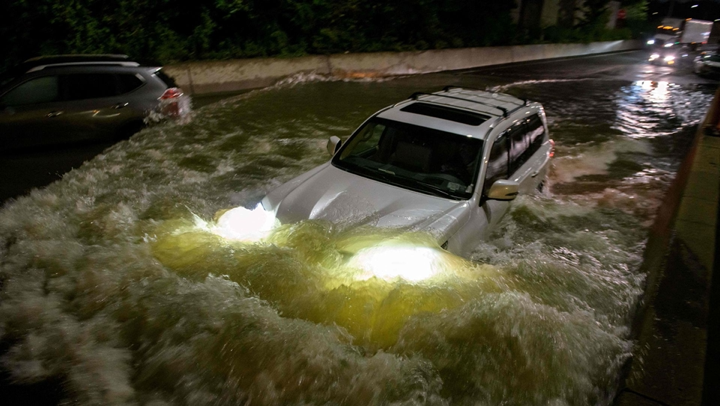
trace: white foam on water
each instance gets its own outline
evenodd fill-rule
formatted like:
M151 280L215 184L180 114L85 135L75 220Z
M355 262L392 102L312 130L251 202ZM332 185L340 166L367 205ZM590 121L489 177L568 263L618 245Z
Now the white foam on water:
M512 88L517 87L530 86L542 84L551 84L562 83L579 82L588 81L592 79L582 78L580 79L549 79L529 80L519 81L501 85L495 86L487 90L494 92L505 92Z
M608 180L613 187L567 194L520 197L487 242L478 245L471 260L448 259L442 275L425 283L357 277L360 271L348 265L347 246L391 238L405 238L415 244L428 244L429 237L372 229L356 230L322 221L282 225L264 243L229 242L197 225L196 216L211 225L215 212L235 206L253 207L266 191L328 159L320 147L330 133L351 130L341 117L316 116L311 105L289 116L262 114L269 90L253 92L198 110L192 122L162 124L145 130L64 176L62 180L5 205L0 212L0 339L10 347L0 361L16 382L27 383L51 379L63 385L63 393L78 404L451 404L608 404L614 392L619 369L633 350L628 328L645 279L638 271L652 207L643 205L662 197L654 191L667 184L668 173L646 169L639 175ZM656 160L643 140L615 139L599 144L561 145L552 180L572 184L582 174L608 174L608 164L627 151Z
M652 151L649 145L643 140L625 139L617 139L600 144L572 146L568 147L562 146L558 146L558 151L552 162L552 171L551 180L558 182L570 182L580 177L588 175L602 175L607 174L608 167L617 159L619 154L628 153L633 153L650 154Z

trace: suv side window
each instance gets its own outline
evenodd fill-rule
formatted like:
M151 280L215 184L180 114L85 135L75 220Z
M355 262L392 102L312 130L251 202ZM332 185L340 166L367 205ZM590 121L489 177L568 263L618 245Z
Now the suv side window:
M542 122L538 115L534 115L528 119L526 124L528 133L527 134L528 136L529 148L527 152L528 157L532 156L543 144L545 130Z
M510 173L514 173L518 169L540 148L543 142L545 130L542 121L538 115L533 116L512 127L510 131L510 140L511 144L510 155Z
M115 79L113 74L99 73L85 73L81 74L69 74L61 76L61 81L64 99L69 101L110 97L114 96L118 94Z
M23 83L11 90L2 97L0 103L6 106L17 106L42 103L53 102L59 100L58 76L46 76L35 78Z
M510 144L510 157L509 155L510 165L509 172L514 173L527 159L527 154L525 154L528 148L525 126L521 124L520 125L516 125L511 128L509 132Z
M142 85L144 81L134 74L117 74L113 76L115 76L117 83L117 94L120 95L130 92L136 89Z
M496 139L491 149L486 171L483 193L485 196L494 182L500 179L507 179L508 175L509 153L507 132Z

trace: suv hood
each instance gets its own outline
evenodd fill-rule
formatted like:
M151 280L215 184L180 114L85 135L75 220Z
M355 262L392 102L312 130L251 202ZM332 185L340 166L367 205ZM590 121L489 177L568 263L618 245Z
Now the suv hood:
M275 211L277 218L284 223L291 223L307 219L322 219L353 227L364 225L383 227L403 228L409 231L425 230L431 232L438 239L444 238L452 234L457 227L464 222L467 214L468 201L457 201L429 195L376 181L338 169L328 163L294 179L266 196L262 203L266 210Z

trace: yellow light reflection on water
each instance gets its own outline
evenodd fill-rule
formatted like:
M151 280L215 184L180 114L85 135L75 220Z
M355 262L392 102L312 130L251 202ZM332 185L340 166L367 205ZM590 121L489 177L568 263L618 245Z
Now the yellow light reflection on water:
M396 344L401 331L410 319L423 315L434 314L461 306L469 300L487 293L500 291L505 282L501 269L493 266L476 264L441 249L432 235L425 233L409 233L396 230L370 228L339 231L330 222L310 221L276 226L267 219L268 214L259 214L257 210L242 209L223 214L217 222L206 221L196 217L163 222L156 230L150 243L154 257L180 276L200 282L209 275L222 275L232 281L249 288L249 293L272 304L285 316L343 328L356 343L370 350L388 348ZM246 229L254 223L255 229L267 230L262 244L247 243L249 235L256 235Z
M374 276L390 281L399 278L409 281L418 282L435 276L441 269L442 258L437 249L419 246L391 246L378 246L361 249L350 261L349 266L364 269L365 273L361 275L360 280L368 279Z

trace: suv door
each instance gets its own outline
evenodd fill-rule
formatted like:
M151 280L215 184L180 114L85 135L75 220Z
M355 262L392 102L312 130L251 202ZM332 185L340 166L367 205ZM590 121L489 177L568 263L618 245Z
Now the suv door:
M144 107L133 92L144 84L144 80L131 72L123 73L116 72L100 73L62 73L33 77L12 88L0 97L0 149L5 150L58 144L97 138L106 138L114 136L122 132L126 126L142 123L144 116Z
M19 84L9 90L0 97L0 150L22 148L51 143L53 135L48 134L48 125L50 120L56 118L56 113L61 110L63 104L60 100L59 79L57 75L35 77Z
M144 117L144 112L131 108L132 101L128 93L141 86L144 82L131 73L72 73L60 75L60 85L62 98L65 102L63 114L56 121L56 131L63 134L64 138L70 141L76 141L97 138L110 138L120 133L125 125L132 122L141 122Z
M478 198L479 204L471 210L467 223L448 241L450 250L464 256L469 255L471 250L477 245L479 239L486 239L509 209L511 201L495 200L487 199L487 193L494 182L500 179L508 179L518 182L522 193L531 193L546 174L549 158L547 150L542 148L546 138L544 125L539 116L536 114L528 118L522 120L500 134L490 146L482 188Z
M505 131L497 137L489 147L490 149L487 161L484 179L478 179L479 185L475 204L470 205L468 218L464 225L448 240L448 249L462 256L468 256L480 239L486 239L492 230L508 210L510 201L490 200L485 197L492 184L499 179L508 179L510 148L511 144L509 139L510 131Z

